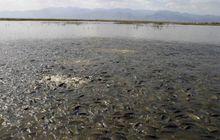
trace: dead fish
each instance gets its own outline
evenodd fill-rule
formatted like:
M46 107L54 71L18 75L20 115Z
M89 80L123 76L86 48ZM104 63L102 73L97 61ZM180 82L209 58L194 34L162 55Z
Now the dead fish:
M4 119L0 117L0 126L3 124L4 120Z
M147 134L146 136L145 134L145 138L148 140L149 139L157 139L159 138L155 135L151 135Z
M170 121L170 117L165 115L161 115L160 118L163 122L169 122Z
M168 125L164 126L164 128L173 129L177 129L179 127L174 123L169 123Z
M211 116L212 117L219 117L220 115L220 114L214 113L210 114Z
M80 134L78 129L77 126L74 126L74 127L70 129L71 134L74 135L79 135Z
M135 114L132 112L127 112L129 113L125 113L123 116L124 118L129 119L133 118Z
M194 120L200 120L202 119L198 116L194 114L190 113L187 115Z
M181 124L182 128L182 129L187 130L191 129L197 126L196 125L196 124L192 122L185 122Z
M183 127L184 130L188 130L192 128L192 126L188 125L187 125Z
M116 132L114 135L113 133L112 140L127 140L127 139L124 133Z
M207 129L210 133L214 133L218 132L218 128L217 128L213 126L208 126Z

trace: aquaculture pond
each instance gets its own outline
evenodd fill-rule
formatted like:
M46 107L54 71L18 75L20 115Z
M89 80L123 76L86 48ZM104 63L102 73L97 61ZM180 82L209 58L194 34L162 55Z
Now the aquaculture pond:
M109 23L71 22L0 22L0 139L34 139L39 140L54 139L105 140L123 140L150 139L181 140L220 139L220 39L220 27L216 26L166 25L162 26L150 24L146 25L129 25Z

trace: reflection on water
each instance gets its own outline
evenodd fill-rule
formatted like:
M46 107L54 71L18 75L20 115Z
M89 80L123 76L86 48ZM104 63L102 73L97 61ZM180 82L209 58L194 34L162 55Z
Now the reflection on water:
M119 38L137 38L151 40L174 41L199 42L204 43L219 44L220 42L219 37L220 39L220 27L216 26L203 26L181 25L168 25L146 24L119 24L99 22L36 22L26 21L22 22L2 21L0 23L0 31L2 35L0 36L0 40L29 39L52 39L61 38L59 39L67 38L90 37L96 37Z

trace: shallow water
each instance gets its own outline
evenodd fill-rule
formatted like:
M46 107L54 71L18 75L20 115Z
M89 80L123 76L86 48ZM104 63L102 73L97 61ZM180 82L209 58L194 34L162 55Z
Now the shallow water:
M99 24L79 24L55 24L28 22L12 22L6 27L6 23L0 26L0 30L4 30L0 43L0 139L107 139L117 140L150 139L219 139L220 131L220 44L204 40L206 43L178 40L173 41L157 38L132 37L132 34L137 36L143 34L141 29L154 28L148 25L133 30L134 25ZM179 32L187 36L180 27L175 25ZM155 34L164 32L155 28ZM115 28L125 32L119 34ZM207 29L212 27L199 27L194 27ZM91 26L91 29L83 28ZM18 25L16 29L13 25ZM167 29L172 29L170 25ZM104 38L100 34L105 34Z
M140 39L153 40L190 42L216 44L220 44L220 26L212 26L178 25L167 25L145 24L141 24L137 25L133 24L129 25L123 24L105 23L95 22L34 22L28 21L14 22L0 21L0 34L1 32L0 40L30 39L55 39L59 38L60 39L86 37L97 37L120 38L125 38Z

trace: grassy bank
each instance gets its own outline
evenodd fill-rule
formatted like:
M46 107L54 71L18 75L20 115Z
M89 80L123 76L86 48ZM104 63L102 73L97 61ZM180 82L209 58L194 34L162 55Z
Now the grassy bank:
M196 25L213 26L220 26L220 22L180 22L164 21L149 21L133 20L110 20L96 19L92 20L88 19L53 19L37 18L28 18L30 19L22 18L0 18L0 21L56 21L73 22L78 22L82 21L93 22L113 22L117 24L153 24L162 25L169 24L186 25Z

